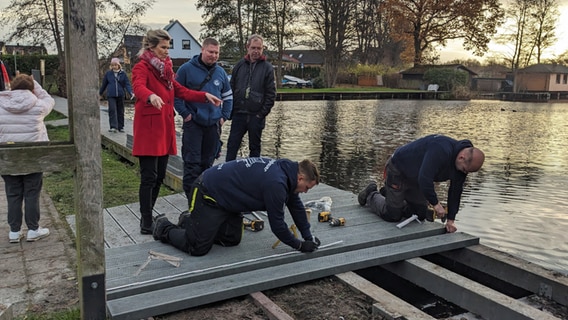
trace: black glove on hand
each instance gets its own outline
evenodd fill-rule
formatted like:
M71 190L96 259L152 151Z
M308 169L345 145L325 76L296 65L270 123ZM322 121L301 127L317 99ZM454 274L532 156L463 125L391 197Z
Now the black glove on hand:
M306 253L315 251L319 246L321 244L320 240L316 237L314 237L310 240L306 240L301 243L299 250L302 252Z

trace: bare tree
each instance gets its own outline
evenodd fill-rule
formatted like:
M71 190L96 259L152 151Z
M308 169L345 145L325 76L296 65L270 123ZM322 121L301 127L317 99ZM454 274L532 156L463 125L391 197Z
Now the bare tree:
M474 54L481 56L487 51L487 45L496 31L497 26L502 23L504 15L498 0L470 0L466 1L456 0L440 0L436 1L422 0L385 0L384 9L389 11L393 16L393 29L409 36L414 52L414 65L422 64L423 53L435 45L445 45L448 40L455 39L462 39L464 48L468 50L473 50Z
M541 0L535 2L535 6L531 15L533 24L529 28L529 32L532 36L532 40L533 44L531 54L535 56L537 64L541 62L543 51L552 46L556 40L555 30L559 15L558 8L558 4L556 0Z
M307 14L311 26L315 29L317 39L312 43L324 48L324 84L328 87L333 87L336 83L338 71L342 62L342 56L346 53L346 49L350 44L353 34L352 23L351 23L357 0L308 0L304 2L304 10Z
M271 0L271 13L274 29L271 35L272 42L276 48L277 56L275 60L277 66L276 71L277 86L281 87L282 71L282 59L287 43L291 42L295 34L295 29L294 25L298 18L299 14L297 6L299 0Z
M198 0L196 7L203 10L203 31L202 38L209 37L214 37L223 44L222 52L233 57L241 56L246 52L245 45L247 37L253 34L260 34L266 38L271 36L271 29L270 5L267 1L257 0Z
M29 41L34 45L52 43L58 56L59 67L55 76L60 96L66 96L67 92L65 66L63 15L62 2L57 0L12 0L9 6L1 11L0 17L4 23L15 27L8 37L8 41L19 39ZM98 18L97 27L101 34L107 34L100 43L105 53L104 47L112 43L117 44L122 40L123 34L135 28L140 28L138 20L156 0L145 0L139 3L131 3L129 9L125 10L112 0L100 0L95 3ZM116 18L103 19L110 10Z

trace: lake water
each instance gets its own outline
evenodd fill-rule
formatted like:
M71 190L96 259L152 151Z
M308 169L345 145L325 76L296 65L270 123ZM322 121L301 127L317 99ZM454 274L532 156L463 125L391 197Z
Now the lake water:
M463 101L352 100L348 101L299 101L277 102L268 118L263 135L262 156L297 160L310 159L318 164L324 183L357 194L371 179L381 181L385 160L397 147L422 136L437 133L460 139L469 139L487 155L481 171L468 175L456 223L458 230L480 237L481 243L556 271L568 274L568 180L568 103L523 103L485 100ZM223 128L222 140L226 143L230 127L230 120ZM446 182L437 186L441 199L445 199ZM248 156L246 136L239 155ZM179 115L176 120L182 123Z

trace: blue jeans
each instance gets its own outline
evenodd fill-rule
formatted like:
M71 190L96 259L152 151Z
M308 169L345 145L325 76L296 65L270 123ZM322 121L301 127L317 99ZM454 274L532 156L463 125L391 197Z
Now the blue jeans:
M191 190L193 183L202 172L211 167L215 159L218 144L220 137L219 135L218 124L206 127L198 124L193 121L183 122L182 149L182 157L184 162L183 185L184 190L188 195Z
M236 159L237 154L241 144L244 134L248 132L249 146L249 157L260 157L261 151L261 140L262 132L265 126L265 117L260 118L255 115L251 115L242 113L237 113L232 118L232 122L229 136L227 144L227 150L226 161L230 161Z

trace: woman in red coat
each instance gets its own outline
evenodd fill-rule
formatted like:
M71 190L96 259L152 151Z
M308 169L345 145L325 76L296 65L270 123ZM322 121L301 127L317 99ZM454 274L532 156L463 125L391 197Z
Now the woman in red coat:
M171 60L168 55L171 37L165 30L149 30L143 40L142 48L138 55L140 60L134 67L132 71L132 85L134 94L137 98L133 124L133 147L132 154L139 158L141 180L139 190L139 195L141 219L140 224L142 234L152 234L153 228L152 210L165 177L168 159L169 155L177 155L176 136L174 117L174 97L193 102L210 102L219 107L221 100L209 93L187 89L176 81L173 70Z

